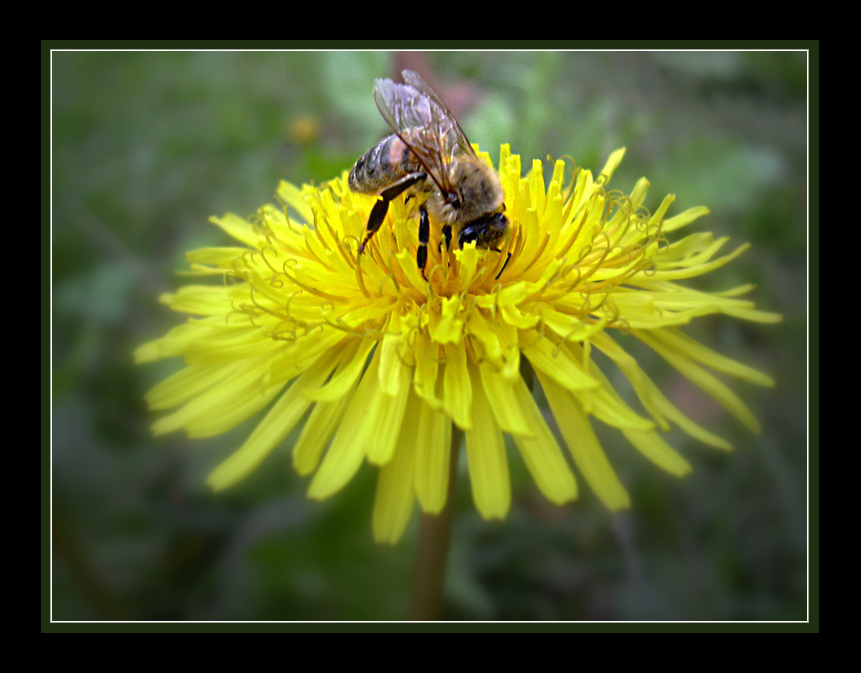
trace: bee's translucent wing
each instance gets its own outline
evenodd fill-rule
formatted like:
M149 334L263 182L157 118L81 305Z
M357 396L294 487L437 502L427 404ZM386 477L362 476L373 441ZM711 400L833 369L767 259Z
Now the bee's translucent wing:
M447 148L454 154L476 154L454 115L432 87L415 72L408 70L402 70L403 80L433 102L441 112L449 127L446 137Z
M387 79L377 79L374 88L374 99L381 114L391 128L416 156L443 193L452 192L447 166L457 154L474 153L455 118L434 91L415 73L403 71L406 84L399 84Z

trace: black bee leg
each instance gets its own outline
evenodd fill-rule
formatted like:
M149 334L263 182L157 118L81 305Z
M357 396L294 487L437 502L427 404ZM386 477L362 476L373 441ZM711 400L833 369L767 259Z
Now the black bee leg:
M358 253L362 253L370 240L379 228L383 221L387 212L389 204L389 200L380 198L374 205L370 214L366 228L366 235L358 249Z
M442 228L442 233L444 237L447 251L451 251L452 229L450 225L444 225ZM440 248L441 248L442 243L441 241Z
M366 228L366 235L358 249L359 255L363 252L367 244L382 224L388 209L390 201L420 181L426 178L426 174L420 172L408 175L402 179L379 193L378 198L371 211Z
M451 252L452 229L450 225L443 225L441 232L442 232L446 248L446 252ZM443 244L443 240L440 240L438 248L441 255L442 254Z
M497 280L501 275L509 262L512 255L511 252L508 252L506 260L502 267L497 275L494 280Z
M427 261L427 245L430 235L430 227L427 209L423 204L420 208L420 214L418 238L419 242L416 254L416 259L417 265L421 272L424 279L427 280L425 273L425 268Z

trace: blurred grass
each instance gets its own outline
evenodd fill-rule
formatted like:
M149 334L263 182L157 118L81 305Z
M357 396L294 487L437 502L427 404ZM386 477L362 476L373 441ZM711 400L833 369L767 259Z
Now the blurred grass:
M508 522L487 524L475 514L466 480L461 478L450 567L447 616L455 619L760 620L804 619L806 603L806 161L806 59L798 52L385 53L367 52L53 52L52 354L53 619L240 620L401 619L406 615L414 544L412 528L397 548L375 547L369 532L375 473L365 468L343 492L324 504L305 501L306 482L290 471L289 441L250 478L228 493L213 496L203 485L205 474L243 441L248 424L223 437L189 442L179 435L153 441L143 397L176 363L133 367L130 354L138 344L162 334L181 319L157 304L158 293L177 287L186 249L227 242L207 217L229 211L245 215L272 199L278 180L321 182L341 172L386 131L371 98L372 81L405 65L430 71L471 137L495 156L502 141L525 158L570 157L596 171L614 148L629 148L612 186L627 191L642 174L652 180L651 208L670 192L679 197L671 213L704 203L713 213L697 225L754 245L750 252L706 281L714 290L753 281L758 305L786 316L778 327L707 319L691 329L713 347L774 375L775 391L735 385L763 422L762 436L751 436L656 361L649 370L688 412L735 443L735 454L718 454L673 435L672 442L694 463L694 474L681 482L646 464L612 432L602 439L633 499L632 511L611 517L585 488L578 504L557 510L538 496L517 456L510 461L517 499Z

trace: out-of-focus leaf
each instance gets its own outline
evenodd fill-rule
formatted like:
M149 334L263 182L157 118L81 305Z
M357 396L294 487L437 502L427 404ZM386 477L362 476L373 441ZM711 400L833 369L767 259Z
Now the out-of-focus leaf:
M781 180L785 174L785 165L779 154L767 147L744 146L728 140L704 139L676 148L651 178L654 184L670 187L679 199L674 207L683 208L707 204L713 209L719 207L722 215L731 215L753 207L764 190Z
M388 132L388 128L379 113L373 99L373 86L375 78L392 77L391 58L387 53L370 51L358 52L334 51L321 54L321 66L320 70L321 84L329 105L346 119L351 133L365 145L369 147Z

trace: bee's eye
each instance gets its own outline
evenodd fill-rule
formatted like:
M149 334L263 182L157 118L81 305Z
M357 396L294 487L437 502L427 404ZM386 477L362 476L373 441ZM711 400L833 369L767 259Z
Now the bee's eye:
M445 202L454 208L460 208L461 203L458 194L453 191L447 193L445 197Z

